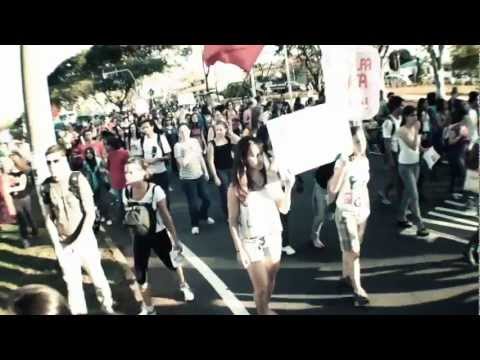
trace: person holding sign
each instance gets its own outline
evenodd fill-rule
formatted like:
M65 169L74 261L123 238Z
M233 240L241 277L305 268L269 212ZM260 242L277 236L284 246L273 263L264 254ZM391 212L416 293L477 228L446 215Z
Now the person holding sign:
M246 136L239 141L233 168L233 180L228 192L229 229L237 252L237 257L242 266L247 270L254 289L256 307L259 315L272 315L276 314L269 308L270 299L273 292L277 273L279 269L282 249L282 225L279 212L286 214L290 208L290 196L294 181L294 176L290 176L283 184L285 190L282 189L282 182L272 164L268 160L261 148L252 137Z
M399 154L399 173L404 185L404 189L400 205L398 226L402 228L407 228L412 226L406 219L406 212L409 205L416 223L417 229L417 236L425 237L429 235L423 222L420 214L419 197L417 184L420 170L420 145L421 137L419 133L421 124L417 119L416 109L412 106L406 106L402 113L402 120L400 129L398 130Z
M367 222L370 214L370 205L369 194L367 185L370 179L369 170L369 162L366 156L366 139L360 126L351 126L351 132L353 139L353 154L349 156L341 155L335 164L334 173L328 184L328 190L330 198L336 198L335 220L338 232L342 254L342 277L339 284L343 287L347 287L353 290L355 306L364 306L369 304L369 298L360 281L360 248L363 241Z

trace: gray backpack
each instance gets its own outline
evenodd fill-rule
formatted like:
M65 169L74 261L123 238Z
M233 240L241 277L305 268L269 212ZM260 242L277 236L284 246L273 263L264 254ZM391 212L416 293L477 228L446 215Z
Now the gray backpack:
M124 225L132 229L135 234L143 237L155 234L156 230L156 216L153 204L156 185L149 183L149 187L147 190L147 194L150 190L150 186L154 186L151 191L152 197L152 201L149 203L143 203L132 200L132 188L125 189L125 194L129 205L125 208Z

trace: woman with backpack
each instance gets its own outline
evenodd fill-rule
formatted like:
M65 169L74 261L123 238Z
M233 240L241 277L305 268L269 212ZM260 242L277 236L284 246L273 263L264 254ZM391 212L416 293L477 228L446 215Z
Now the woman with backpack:
M14 150L9 156L12 166L9 172L10 179L12 180L12 184L10 186L10 194L13 200L17 215L17 219L23 244L26 249L30 246L28 238L34 238L38 236L38 228L32 210L32 204L31 195L34 190L34 184L31 172L31 168L29 163L21 154ZM31 237L29 234L28 227L31 227Z
M226 122L222 121L217 121L215 125L215 138L209 143L207 152L208 164L215 184L218 188L220 197L220 202L225 216L228 220L227 195L228 187L232 180L232 175L233 159L232 155L233 151L233 145L237 144L240 138L230 130Z
M255 304L259 315L275 315L269 306L280 264L282 249L282 223L280 217L280 212L285 214L289 212L291 191L294 183L294 175L290 176L285 181L281 181L275 169L275 165L269 162L260 145L251 137L244 137L238 143L233 166L233 180L228 191L228 208L230 233L237 253L237 258L240 263L248 272L254 291Z
M124 223L131 228L133 236L134 267L137 281L140 285L144 301L140 315L152 315L156 314L153 304L147 276L150 253L152 249L168 269L177 273L180 290L183 294L185 301L190 301L194 300L194 295L185 279L181 262L182 245L177 236L176 228L166 204L166 195L161 187L153 183L146 181L147 175L147 168L142 160L131 158L125 168L125 175L127 186L122 195L123 203L126 211Z
M369 170L369 162L365 152L367 147L366 140L361 127L351 125L351 131L353 142L353 153L349 156L342 155L336 162L333 175L328 184L328 190L330 198L335 198L336 210L334 214L342 252L342 275L339 285L343 288L348 288L354 293L354 306L363 306L369 304L369 299L368 295L361 285L360 274L360 261L361 245L364 239L365 231L370 212L370 205L368 183L370 179Z

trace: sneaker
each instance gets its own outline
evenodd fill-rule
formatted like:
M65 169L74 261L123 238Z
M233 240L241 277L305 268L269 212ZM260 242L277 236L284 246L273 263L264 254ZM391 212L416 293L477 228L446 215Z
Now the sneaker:
M398 221L397 224L397 226L403 229L404 229L412 227L412 224L410 222L406 221Z
M215 220L213 218L209 217L208 216L207 223L207 224L211 225L215 224Z
M31 246L30 242L26 239L22 239L22 244L25 249L29 248Z
M112 224L112 219L111 221L110 219L106 221L106 225L109 226L113 225Z
M114 308L110 305L106 306L107 305L102 305L101 308L103 312L108 314L110 315L114 315L117 313L112 309Z
M137 315L157 315L157 313L154 307L155 306L147 307L146 305L142 305L142 309L140 313Z
M462 194L458 193L453 193L452 196L455 200L459 200L462 199L463 195L462 197Z
M192 235L198 235L199 233L199 227L192 227Z
M291 246L287 246L282 248L282 251L286 253L286 255L290 256L295 254L296 252Z
M421 237L425 237L429 236L429 233L427 229L425 228L421 229L417 231L417 236Z
M313 241L313 243L314 247L321 249L326 247L325 246L317 236Z
M168 192L173 192L174 190L170 185L168 189L170 191Z
M184 284L180 286L180 290L183 294L184 296L184 300L187 302L193 301L194 299L194 294L190 288L188 284L184 283L186 284Z

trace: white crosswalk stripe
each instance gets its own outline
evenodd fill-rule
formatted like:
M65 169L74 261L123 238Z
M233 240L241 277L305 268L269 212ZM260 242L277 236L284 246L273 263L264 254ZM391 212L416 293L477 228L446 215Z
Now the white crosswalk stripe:
M453 214L465 216L470 217L478 218L475 212L473 211L469 211L465 210L465 211L448 208L438 206L434 208L436 209L435 210L441 211Z
M478 225L478 222L473 221L464 219L457 216L458 217L455 217L450 215L446 215L435 211L430 211L428 214L432 216L434 216L445 219L454 221L455 222L467 225L476 226Z
M471 231L473 232L477 231L477 228L473 226L462 225L453 223L452 222L440 221L428 218L424 218L423 221L426 223L436 225L453 228L467 231Z

